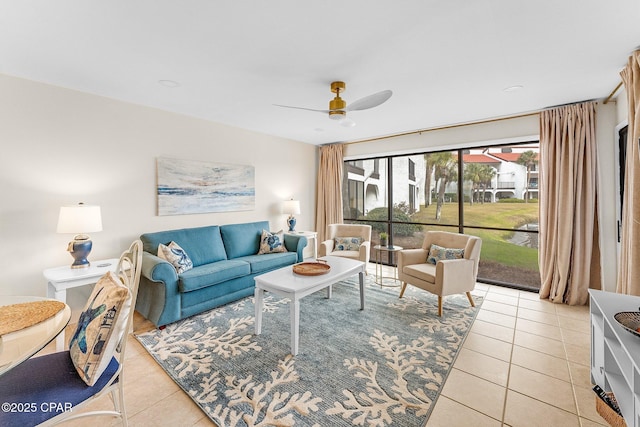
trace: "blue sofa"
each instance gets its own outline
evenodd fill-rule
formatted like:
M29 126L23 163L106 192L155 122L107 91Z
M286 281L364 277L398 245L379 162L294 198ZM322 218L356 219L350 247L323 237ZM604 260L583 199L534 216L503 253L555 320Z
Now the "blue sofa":
M147 233L140 236L144 249L136 310L157 326L162 326L248 296L254 293L254 277L269 271L303 261L303 250L308 241L304 236L284 235L284 242L287 252L257 255L263 230L269 230L268 220L259 222L190 228ZM159 243L167 244L174 240L187 254L193 262L193 268L178 275L172 264L156 256Z

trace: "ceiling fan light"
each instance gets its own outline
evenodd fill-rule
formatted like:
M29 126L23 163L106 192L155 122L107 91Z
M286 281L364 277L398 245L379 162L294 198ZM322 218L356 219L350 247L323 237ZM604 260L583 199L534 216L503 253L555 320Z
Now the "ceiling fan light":
M342 120L346 115L345 111L339 110L335 110L337 111L329 111L329 118L333 120Z
M354 127L356 124L353 120L347 117L345 117L338 123L343 127Z

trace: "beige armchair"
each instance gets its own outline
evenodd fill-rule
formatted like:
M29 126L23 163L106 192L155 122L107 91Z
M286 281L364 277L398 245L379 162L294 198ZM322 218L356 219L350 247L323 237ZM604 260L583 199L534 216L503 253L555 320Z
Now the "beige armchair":
M370 258L371 232L371 225L349 224L332 224L328 226L327 240L320 243L319 250L319 256L339 256L359 260L368 263ZM361 242L357 247L344 249L336 247L336 238L344 238L351 237L359 238Z
M442 300L444 296L461 293L466 293L471 306L475 306L470 292L474 289L476 281L482 241L479 237L439 231L428 231L425 236L422 248L403 250L398 252L398 276L402 283L400 298L402 298L408 283L412 285L438 295L438 316L442 316ZM435 265L427 262L430 249L432 244L451 249L463 249L463 259L446 259L438 260Z

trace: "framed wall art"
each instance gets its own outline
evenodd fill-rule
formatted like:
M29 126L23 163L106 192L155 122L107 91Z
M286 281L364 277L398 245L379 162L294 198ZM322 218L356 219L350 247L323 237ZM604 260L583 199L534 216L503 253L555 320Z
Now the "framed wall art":
M203 213L253 210L255 206L255 167L247 165L238 165L210 162L195 161L160 157L157 161L157 200L158 212L159 216Z

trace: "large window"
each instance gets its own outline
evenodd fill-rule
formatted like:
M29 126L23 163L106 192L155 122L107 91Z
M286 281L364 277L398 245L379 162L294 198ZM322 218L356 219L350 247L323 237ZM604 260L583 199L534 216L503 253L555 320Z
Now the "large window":
M366 222L373 226L372 245L378 244L381 231L389 234L389 243L408 248L421 247L425 230L442 230L477 235L483 240L479 280L531 288L540 288L540 279L537 260L538 254L538 160L539 146L537 141L521 144L491 146L462 150L435 152L345 162L345 186L343 192L346 222ZM370 176L376 164L379 172L374 179ZM358 164L361 172L351 169Z

